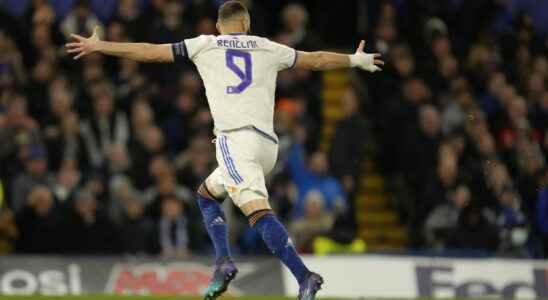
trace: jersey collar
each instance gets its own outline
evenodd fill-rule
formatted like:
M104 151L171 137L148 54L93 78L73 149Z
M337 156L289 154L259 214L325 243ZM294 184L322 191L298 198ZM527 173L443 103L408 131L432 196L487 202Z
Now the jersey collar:
M246 33L242 32L237 32L233 33L229 33L226 35L246 35Z

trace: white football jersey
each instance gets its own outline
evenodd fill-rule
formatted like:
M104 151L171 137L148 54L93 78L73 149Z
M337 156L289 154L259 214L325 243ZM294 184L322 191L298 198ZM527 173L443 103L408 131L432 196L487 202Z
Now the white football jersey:
M227 131L252 126L275 138L273 124L275 89L277 73L281 70L293 67L297 57L296 51L289 47L282 45L261 37L242 34L233 34L231 35L202 35L173 45L173 49L175 58L188 57L196 66L203 80L209 105L216 130Z

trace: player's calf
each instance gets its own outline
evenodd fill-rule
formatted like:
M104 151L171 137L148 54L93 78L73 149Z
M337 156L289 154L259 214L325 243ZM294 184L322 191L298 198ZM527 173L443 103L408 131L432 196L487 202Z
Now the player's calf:
M279 222L270 209L264 209L262 210L258 210L248 215L249 223L260 235L269 249L275 255L288 267L300 284L305 280L308 273L310 272L301 259L295 249L284 226Z
M198 204L203 217L204 224L209 235L214 245L215 253L217 262L223 261L225 259L230 259L231 256L228 241L228 227L225 215L221 205L222 201L211 193L204 182L200 186L198 190Z

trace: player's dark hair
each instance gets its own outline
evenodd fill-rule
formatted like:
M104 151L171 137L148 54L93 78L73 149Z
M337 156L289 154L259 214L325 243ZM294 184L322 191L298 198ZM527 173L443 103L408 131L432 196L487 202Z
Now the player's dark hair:
M87 0L78 0L74 6L75 7L89 8L89 1Z
M228 20L233 17L236 16L244 14L248 14L248 11L245 5L239 1L231 0L222 4L219 8L218 12L219 20L223 21L224 20Z

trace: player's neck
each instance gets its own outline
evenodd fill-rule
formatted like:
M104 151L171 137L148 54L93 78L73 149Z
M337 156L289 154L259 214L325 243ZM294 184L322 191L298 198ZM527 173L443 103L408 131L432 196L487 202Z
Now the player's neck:
M232 32L222 32L221 35L245 35L248 34L242 31L232 31L234 32L230 31Z
M224 28L221 32L220 31L221 35L238 35L247 34L245 29L240 26L235 26L233 27Z

